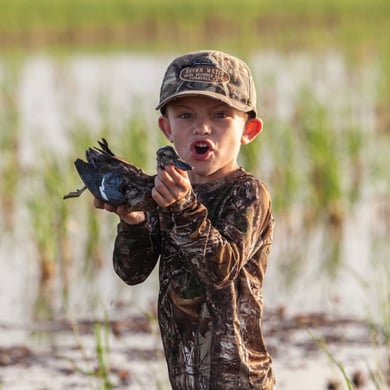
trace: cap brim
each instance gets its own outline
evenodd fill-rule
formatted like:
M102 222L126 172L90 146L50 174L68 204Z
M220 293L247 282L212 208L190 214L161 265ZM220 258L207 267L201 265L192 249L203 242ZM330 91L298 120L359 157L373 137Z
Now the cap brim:
M256 116L257 114L256 108L243 104L220 94L210 91L200 91L189 90L185 91L179 92L160 102L155 109L159 110L164 107L168 103L181 97L190 96L205 96L221 101L234 108L240 111L245 112L254 112Z

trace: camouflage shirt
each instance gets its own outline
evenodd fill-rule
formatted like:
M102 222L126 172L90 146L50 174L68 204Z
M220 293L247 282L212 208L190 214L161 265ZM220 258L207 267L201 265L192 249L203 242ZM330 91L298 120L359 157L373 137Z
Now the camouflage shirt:
M271 358L266 349L261 329L262 301L262 286L272 242L273 221L270 196L264 184L240 168L227 177L210 184L195 185L187 197L166 208L149 215L146 223L131 226L120 222L114 250L114 267L120 278L130 285L138 284L146 279L160 258L159 267L160 286L158 311L160 329L172 387L176 390L194 390L213 389L218 390L241 389L273 389L274 381L271 365Z

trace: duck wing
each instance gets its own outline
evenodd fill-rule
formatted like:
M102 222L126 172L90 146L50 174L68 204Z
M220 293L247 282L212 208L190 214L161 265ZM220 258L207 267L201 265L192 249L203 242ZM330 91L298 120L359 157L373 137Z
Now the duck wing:
M104 202L110 203L115 206L126 204L130 211L151 209L157 207L152 198L151 193L154 183L154 176L148 175L140 169L124 160L117 157L110 149L106 140L103 139L99 142L100 148L95 147L86 149L86 161L81 159L77 159L74 164L79 175L85 186L83 189L77 190L64 196L64 199L79 197L86 188L97 198Z
M139 169L129 169L129 166L115 165L115 168L101 166L97 168L94 164L78 159L75 162L76 168L83 182L90 192L97 198L104 202L117 206L124 204L128 207L129 211L148 209L156 206L152 199L151 193L154 183L154 178L144 173L140 174Z

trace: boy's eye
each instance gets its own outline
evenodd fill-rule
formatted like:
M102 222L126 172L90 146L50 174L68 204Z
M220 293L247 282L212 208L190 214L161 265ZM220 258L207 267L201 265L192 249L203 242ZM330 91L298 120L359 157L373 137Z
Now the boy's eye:
M179 118L184 119L189 119L193 116L189 113L180 113L178 116Z
M218 112L214 114L214 117L218 119L222 119L227 117L228 114L225 112Z

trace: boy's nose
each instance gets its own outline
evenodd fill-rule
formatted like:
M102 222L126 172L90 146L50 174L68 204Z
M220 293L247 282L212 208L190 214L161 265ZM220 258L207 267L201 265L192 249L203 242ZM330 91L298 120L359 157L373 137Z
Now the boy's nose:
M194 133L197 135L203 135L210 134L211 132L210 126L207 123L203 122L201 123L197 123L195 127L194 128Z

